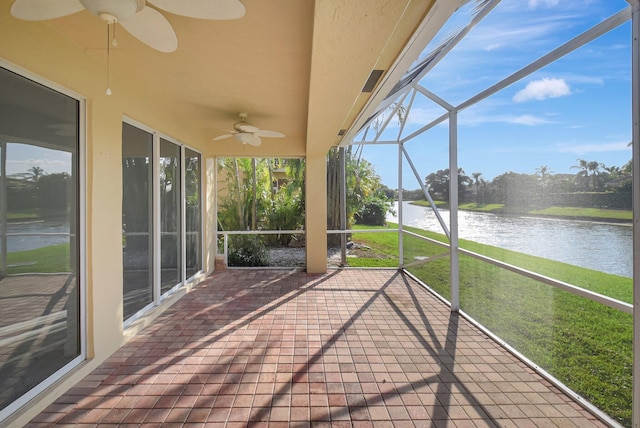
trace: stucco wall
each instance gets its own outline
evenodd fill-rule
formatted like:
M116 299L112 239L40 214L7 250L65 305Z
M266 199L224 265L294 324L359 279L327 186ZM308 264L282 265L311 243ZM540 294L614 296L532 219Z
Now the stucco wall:
M106 65L81 48L63 39L45 24L21 22L11 17L2 10L0 17L0 65L58 89L69 90L85 100L86 112L85 174L81 176L86 187L85 204L86 224L84 229L86 241L85 264L82 273L86 291L87 351L88 361L64 379L51 387L46 394L27 406L29 410L13 421L13 425L21 425L115 351L125 340L122 318L122 212L122 120L125 115L197 149L195 138L172 117L171 108L159 95L142 88L130 87L116 76L111 79L112 96L106 95ZM203 183L204 196L208 194L206 179ZM203 155L203 169L207 161Z

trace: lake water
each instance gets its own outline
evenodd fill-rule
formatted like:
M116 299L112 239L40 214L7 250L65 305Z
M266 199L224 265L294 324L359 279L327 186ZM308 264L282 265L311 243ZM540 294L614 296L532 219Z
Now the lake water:
M620 224L511 216L465 211L459 211L459 238L542 257L600 271L632 278L632 224ZM20 235L7 237L8 252L29 250L62 243L69 242L69 225L61 222L41 222L8 223L8 233ZM404 201L403 206L404 224L410 226L441 233L443 232L431 208L416 206ZM440 210L441 214L447 225L449 224L449 210ZM397 217L389 215L386 220L397 223ZM397 201L395 208L397 213Z
M459 238L546 258L621 276L632 277L632 224L620 224L597 222L564 220L500 215L465 211L459 211ZM421 207L403 201L403 224L435 232L444 233L431 208ZM439 210L447 226L449 225L449 210ZM386 220L397 223L397 216L389 215Z
M13 252L31 250L39 248L59 244L70 242L70 229L68 223L56 221L32 221L28 222L7 223L7 252Z

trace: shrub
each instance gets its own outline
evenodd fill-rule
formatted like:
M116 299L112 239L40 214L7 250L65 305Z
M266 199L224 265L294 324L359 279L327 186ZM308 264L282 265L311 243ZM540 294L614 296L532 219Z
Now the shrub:
M230 241L228 259L229 266L241 266L245 267L262 266L269 266L269 258L267 249L259 236L246 235L234 236Z
M355 217L358 224L376 226L382 226L386 225L386 216L387 212L391 211L391 206L392 202L383 195L377 195L367 199L360 211L356 213Z

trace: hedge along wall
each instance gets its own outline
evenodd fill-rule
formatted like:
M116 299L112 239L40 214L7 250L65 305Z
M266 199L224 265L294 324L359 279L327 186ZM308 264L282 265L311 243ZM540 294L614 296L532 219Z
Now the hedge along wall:
M616 192L581 192L579 193L563 193L549 194L542 198L545 204L549 206L593 207L599 208L632 209L631 197L631 193L627 194Z

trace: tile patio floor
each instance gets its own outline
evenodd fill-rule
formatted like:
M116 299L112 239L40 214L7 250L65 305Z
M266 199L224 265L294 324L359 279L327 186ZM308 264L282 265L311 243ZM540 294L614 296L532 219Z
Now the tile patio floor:
M29 426L208 426L465 427L582 427L605 426L601 422L462 318L452 314L446 306L408 278L392 270L334 270L322 276L282 270L230 270L217 272L186 295L87 377L30 422Z

